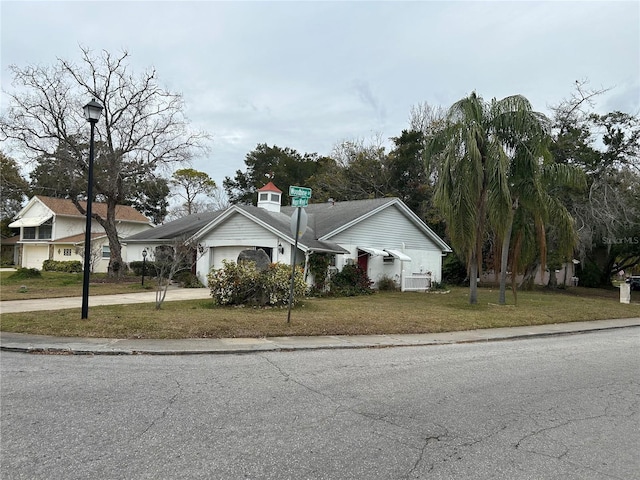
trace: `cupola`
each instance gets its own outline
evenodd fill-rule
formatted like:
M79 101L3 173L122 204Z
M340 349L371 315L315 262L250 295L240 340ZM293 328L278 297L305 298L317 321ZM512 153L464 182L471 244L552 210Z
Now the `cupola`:
M279 213L281 206L281 199L282 191L278 189L271 181L258 190L257 206L266 210Z

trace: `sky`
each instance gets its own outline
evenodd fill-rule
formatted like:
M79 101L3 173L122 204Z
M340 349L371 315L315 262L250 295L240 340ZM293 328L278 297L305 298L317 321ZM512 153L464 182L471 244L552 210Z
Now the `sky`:
M571 95L576 81L588 81L592 88L610 88L593 107L601 113L615 110L640 114L640 1L410 1L279 1L110 1L0 1L0 80L3 92L12 90L9 65L55 64L57 57L80 62L80 45L95 51L129 52L130 68L137 73L154 66L161 86L184 95L186 112L193 129L210 133L212 140L208 154L194 160L191 167L207 173L221 186L223 179L245 169L244 157L262 143L295 149L301 153L329 155L335 145L346 140L370 142L377 137L387 141L408 127L411 108L423 103L445 108L474 91L487 100L515 94L525 95L536 110L550 115L550 108ZM7 108L7 97L0 97L0 110Z

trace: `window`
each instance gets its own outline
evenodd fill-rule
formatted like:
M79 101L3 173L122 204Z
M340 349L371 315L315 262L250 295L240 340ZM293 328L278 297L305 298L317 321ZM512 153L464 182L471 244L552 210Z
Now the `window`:
M40 225L38 229L38 239L51 239L52 235L52 226L51 222L47 222L47 223Z
M63 256L71 256L72 254L72 249L70 248L66 248L64 249L63 250Z
M271 201L277 203L281 202L280 201L280 194L274 193L272 193L271 196Z
M268 199L268 193L260 193L259 196L259 200L262 201L267 201Z
M110 258L110 248L108 245L104 245L102 248L102 258Z
M35 239L36 237L36 227L24 227L23 230L23 239Z

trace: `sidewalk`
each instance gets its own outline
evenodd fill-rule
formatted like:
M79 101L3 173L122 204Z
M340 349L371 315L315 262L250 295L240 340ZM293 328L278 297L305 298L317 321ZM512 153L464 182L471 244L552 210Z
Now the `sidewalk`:
M634 318L545 325L488 329L430 334L345 336L289 337L249 338L154 340L136 339L77 338L65 338L0 332L0 350L13 351L28 353L55 353L101 355L134 355L138 354L157 355L232 354L278 351L287 351L321 349L374 348L409 346L420 346L486 342L583 333L606 330L629 328L629 334L635 335L639 334L640 318Z
M13 313L34 311L59 310L64 309L76 308L80 309L82 301L81 297L63 297L61 298L18 300L6 301L0 302L0 313ZM89 301L89 307L101 305L115 305L139 303L154 303L156 292L154 290L145 292L125 294L107 295L90 295L88 299ZM211 297L209 288L186 288L170 287L167 292L165 301L170 301L204 299L212 298Z
M249 353L254 352L323 349L370 348L400 346L423 346L508 340L546 336L574 334L613 329L640 327L640 318L631 318L517 327L488 329L428 334L337 336L244 338L205 339L201 338L170 340L57 337L0 332L0 350L34 353L50 353L116 355L133 355L138 354L161 355ZM64 309L81 307L81 297L67 297L63 298L21 300L0 302L0 313L10 313ZM155 302L155 291L127 294L89 296L89 306ZM210 298L210 291L206 288L189 289L183 288L169 288L165 301L171 301Z

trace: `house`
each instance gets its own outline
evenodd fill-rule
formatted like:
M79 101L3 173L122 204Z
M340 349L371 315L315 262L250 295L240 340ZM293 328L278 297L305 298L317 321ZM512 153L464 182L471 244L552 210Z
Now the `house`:
M8 227L21 229L17 243L17 265L26 268L42 269L43 262L48 259L62 261L78 260L82 262L86 223L86 216L79 211L71 200L41 196L33 196ZM116 211L117 228L120 238L133 235L152 228L148 218L130 206L117 206ZM93 272L107 272L110 254L109 245L104 229L93 219L91 228L92 268ZM92 207L93 213L106 218L107 206L103 203L93 203ZM126 259L126 252L123 248L123 259ZM87 202L80 202L85 207Z
M307 227L298 237L296 262L306 267L311 254L331 254L331 269L338 271L348 264L359 264L375 283L383 277L393 278L405 290L425 290L430 281L441 281L443 256L452 251L450 247L398 198L378 198L378 199L310 204L304 210L307 216ZM295 208L281 206L282 192L271 181L258 191L257 206L233 205L223 210L190 215L124 239L131 259L143 260L142 251L154 252L157 247L185 241L198 246L199 253L194 272L205 285L208 271L223 267L223 260L236 261L240 252L247 249L262 249L273 262L291 264L295 245L295 227L297 216Z
M16 235L11 237L6 237L3 235L0 239L0 265L6 266L7 264L12 266L18 264L18 251L17 244L20 239L20 235Z

